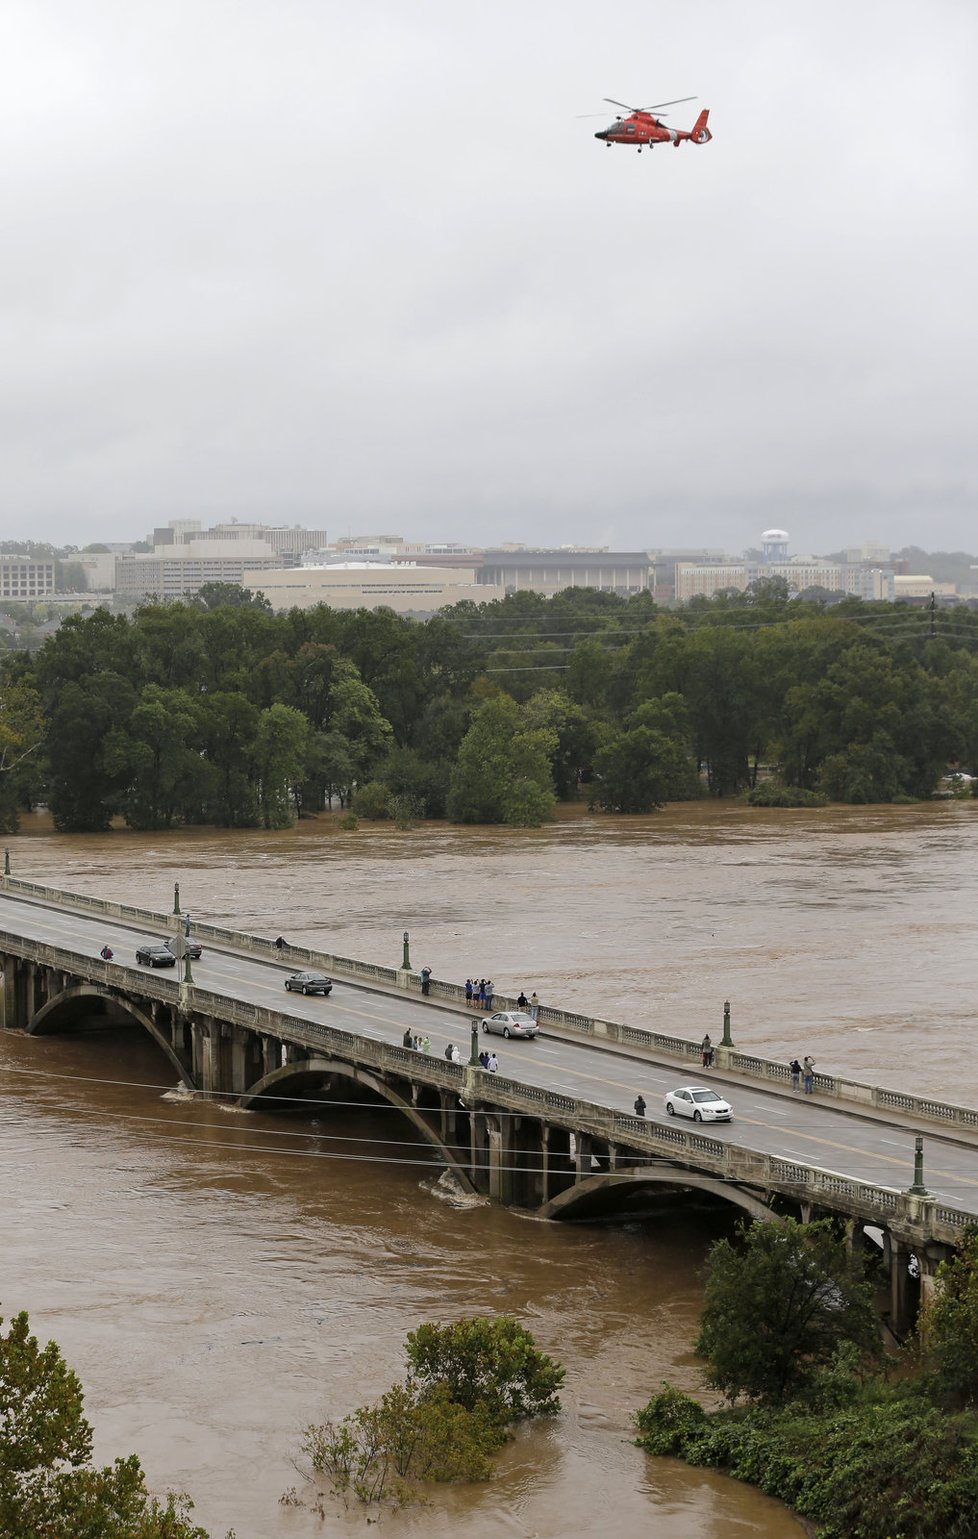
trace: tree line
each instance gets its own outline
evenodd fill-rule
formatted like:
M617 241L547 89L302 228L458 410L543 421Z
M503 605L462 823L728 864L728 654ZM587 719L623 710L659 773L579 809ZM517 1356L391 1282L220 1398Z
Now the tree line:
M67 618L36 652L8 651L0 663L0 817L10 830L19 810L47 803L60 831L99 831L119 815L136 830L199 824L278 827L337 803L367 817L445 818L464 823L539 824L557 803L583 791L597 809L643 814L673 800L744 794L757 800L879 802L928 797L948 764L978 764L978 614L960 608L934 615L901 605L791 601L776 585L760 583L751 591L662 612L646 592L627 599L590 590L568 590L552 598L524 592L483 606L465 602L422 622L382 610L336 611L324 606L275 615L259 593L216 587L191 603L147 604L128 617L104 610Z

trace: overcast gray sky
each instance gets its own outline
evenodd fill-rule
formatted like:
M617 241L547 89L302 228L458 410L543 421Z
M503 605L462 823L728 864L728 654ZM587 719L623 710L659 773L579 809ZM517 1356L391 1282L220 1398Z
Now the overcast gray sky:
M435 0L6 0L0 12L0 189L4 227L0 287L0 534L77 542L134 537L169 517L234 517L324 524L331 535L382 529L431 539L745 547L772 523L790 531L793 551L825 551L865 539L977 550L978 9L973 0L616 0L497 0L478 6ZM640 105L696 93L700 100L670 110L670 123L689 128L701 104L711 109L712 144L638 154L594 140L605 94Z

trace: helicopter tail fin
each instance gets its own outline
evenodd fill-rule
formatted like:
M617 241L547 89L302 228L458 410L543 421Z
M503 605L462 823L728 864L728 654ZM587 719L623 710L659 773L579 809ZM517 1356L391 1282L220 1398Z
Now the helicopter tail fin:
M709 109L704 109L699 115L689 135L690 140L699 144L705 144L711 140L712 135L707 125L709 114Z

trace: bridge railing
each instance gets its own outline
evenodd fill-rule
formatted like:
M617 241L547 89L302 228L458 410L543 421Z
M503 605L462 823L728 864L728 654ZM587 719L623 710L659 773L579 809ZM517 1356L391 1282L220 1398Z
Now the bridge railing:
M978 1110L947 1099L923 1096L864 1083L847 1077L815 1073L815 1090L819 1096L857 1107L898 1112L919 1122L978 1131ZM346 977L393 986L407 983L411 992L420 992L420 978L397 969L293 945L279 953L272 940L194 919L194 937L224 945L265 959L306 965ZM641 1048L651 1054L677 1059L691 1067L701 1062L701 1044L674 1033L662 1033L550 1006L539 1007L540 1025L563 1034ZM2 877L3 890L54 905L120 918L157 934L174 930L179 917L50 887L11 876ZM772 1085L787 1085L791 1074L786 1062L715 1045L717 1068L725 1068ZM430 993L467 1013L463 986L431 978ZM495 993L494 1009L516 1008L516 999Z

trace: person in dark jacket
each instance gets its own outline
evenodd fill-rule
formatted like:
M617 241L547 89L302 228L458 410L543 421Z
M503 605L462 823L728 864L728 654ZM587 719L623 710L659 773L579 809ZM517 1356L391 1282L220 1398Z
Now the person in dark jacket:
M640 1092L635 1100L634 1107L635 1114L640 1117L646 1116L646 1103Z

